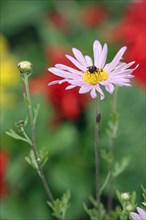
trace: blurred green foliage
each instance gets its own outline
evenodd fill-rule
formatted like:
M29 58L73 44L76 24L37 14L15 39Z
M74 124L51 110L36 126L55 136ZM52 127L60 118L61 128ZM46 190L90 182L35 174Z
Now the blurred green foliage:
M55 43L71 48L74 47L80 48L86 54L92 55L91 45L96 38L104 42L102 31L107 24L115 23L119 21L127 1L97 1L94 3L107 7L112 16L99 28L92 30L86 28L82 26L78 16L81 9L89 1L45 1L3 0L1 3L1 33L9 40L11 53L13 53L18 61L25 60L30 60L34 65L34 71L33 78L44 73L44 69L48 66L49 58L45 56L45 51L48 45ZM40 111L38 116L36 129L37 143L39 149L45 149L48 153L48 160L45 165L45 171L50 186L56 198L61 196L66 189L70 189L71 195L71 206L67 214L67 220L76 220L89 219L84 211L83 206L84 201L88 204L88 198L89 194L95 194L94 147L94 128L95 108L94 101L90 102L82 117L76 122L64 121L59 128L54 128L50 122L53 114L53 108L50 102L49 104L42 94L33 96L33 104L40 103ZM8 187L8 195L1 202L1 219L6 220L43 220L52 219L46 200L46 196L37 175L26 162L24 158L29 155L29 145L6 136L5 132L11 128L17 131L16 122L21 119L25 120L27 114L27 110L23 101L23 89L21 83L13 92L17 94L17 103L11 108L3 106L1 113L1 143L2 149L7 149L10 155L10 160L6 176ZM145 119L145 97L144 92L135 85L131 88L119 88L118 100L119 126L117 137L114 146L114 161L120 163L126 157L130 157L130 162L125 171L115 179L114 186L114 192L117 188L120 192L131 192L136 191L138 201L142 200L141 193L141 184L144 185L145 177L144 163L145 159L144 145L145 133L144 127ZM108 150L108 142L107 127L111 112L111 95L106 94L106 100L100 103L100 112L102 116L100 131L100 138L99 143L100 149ZM55 9L69 17L71 27L67 33L54 28L50 22L46 20L48 13ZM101 163L101 182L103 183L107 174L108 168L106 163L102 158ZM109 47L109 59L110 61L119 45L116 44ZM106 188L103 193L103 201L106 207L106 200L108 192ZM31 129L27 126L28 134ZM116 195L114 195L116 204Z

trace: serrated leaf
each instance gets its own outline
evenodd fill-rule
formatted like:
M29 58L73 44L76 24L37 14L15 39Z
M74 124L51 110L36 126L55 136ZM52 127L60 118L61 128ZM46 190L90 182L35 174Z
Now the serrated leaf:
M51 208L53 212L52 213L53 216L59 219L65 219L66 212L70 206L69 202L70 198L70 192L69 190L65 193L64 193L61 199L57 199L52 202L50 202L48 201L47 203Z
M42 168L44 166L48 159L48 152L44 149L42 148L40 151L38 156L40 161L39 162Z
M84 209L89 216L90 218L90 220L96 220L100 219L98 217L98 208L96 200L91 196L90 199L92 200L91 203L92 203L94 207L93 208L89 208L85 205L87 204L83 204ZM106 213L104 207L102 203L100 203L100 217L101 219L105 219L105 215Z
M29 143L29 141L23 137L17 134L14 130L10 129L10 132L6 131L8 132L5 132L6 134L15 139L24 141L25 142Z

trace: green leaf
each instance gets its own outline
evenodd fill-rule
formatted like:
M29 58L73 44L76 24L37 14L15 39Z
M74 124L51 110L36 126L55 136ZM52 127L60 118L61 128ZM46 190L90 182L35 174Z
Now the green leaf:
M28 140L21 136L17 134L14 130L10 129L10 132L7 131L6 134L15 139L20 140L21 140L30 144L30 142Z
M136 201L136 192L134 191L131 196L131 204L134 205L135 205Z
M45 149L41 149L43 150L40 150L39 156L40 160L40 163L42 167L45 165L48 159L48 153Z
M90 209L89 209L86 204L83 204L83 207L87 214L89 215L90 219L91 220L97 220L97 216L98 214L97 209L94 208Z
M40 108L40 104L38 103L36 107L34 109L34 121L33 121L35 125L37 119Z
M104 149L102 149L101 151L100 149L100 154L102 158L103 159L107 162L109 163L111 160L110 154L109 151L108 151Z
M24 121L24 126L26 126L28 124L29 118L27 115Z
M146 187L145 189L142 185L141 187L143 191L143 195L142 193L144 200L145 204L146 202Z
M68 191L64 193L61 199L57 199L52 202L50 202L48 201L47 203L51 208L53 212L52 213L53 216L59 219L65 219L66 213L69 207L70 207L70 202L69 204L70 197L71 195L69 190L66 190Z
M25 157L25 159L28 163L30 165L35 169L38 170L38 167L34 153L31 149L30 152L29 156Z
M29 157L26 156L25 159L28 163L30 165L34 168L34 167Z
M115 175L115 177L121 174L125 169L128 165L130 161L130 159L131 158L127 157L125 158L120 162L122 163L115 163L113 174L114 177Z
M28 106L30 106L30 102L28 98L24 92L23 94L24 100Z
M111 134L113 138L115 138L117 134L119 121L119 114L116 112L112 112L110 116L110 121L109 119L107 133L110 138L111 136Z
M117 197L121 204L122 206L121 194L117 189L116 193Z
M91 196L90 195L89 199L91 203L93 206L93 208L88 208L85 203L83 205L84 209L89 216L90 218L90 220L99 220L98 215L98 208L97 201ZM102 203L100 203L100 219L105 219L106 212L105 211L104 207Z

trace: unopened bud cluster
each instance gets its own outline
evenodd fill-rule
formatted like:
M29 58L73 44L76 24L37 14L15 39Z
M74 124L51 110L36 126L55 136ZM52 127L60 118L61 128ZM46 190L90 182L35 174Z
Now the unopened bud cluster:
M126 193L121 193L121 198L123 201L127 201L130 200L130 194L125 192Z
M20 72L20 73L24 74L28 74L32 73L33 67L32 69L33 66L31 62L27 61L23 61L18 64L18 68Z

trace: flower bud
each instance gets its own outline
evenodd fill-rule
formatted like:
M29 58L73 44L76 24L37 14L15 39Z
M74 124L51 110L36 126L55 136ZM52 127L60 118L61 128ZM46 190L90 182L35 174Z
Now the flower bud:
M126 207L126 211L129 212L133 211L134 207L130 204L129 203Z
M23 127L24 125L24 120L20 120L15 124L19 127Z
M125 192L126 193L121 193L121 198L123 201L127 201L130 200L130 194Z
M18 68L20 72L20 73L24 74L28 74L32 73L33 68L31 67L33 66L31 62L27 61L23 61L19 63L18 64Z

